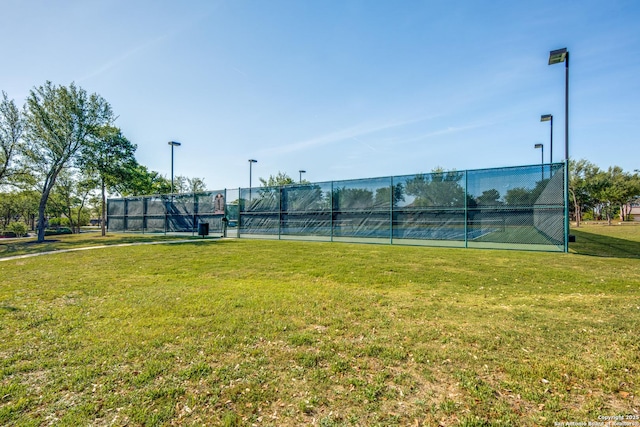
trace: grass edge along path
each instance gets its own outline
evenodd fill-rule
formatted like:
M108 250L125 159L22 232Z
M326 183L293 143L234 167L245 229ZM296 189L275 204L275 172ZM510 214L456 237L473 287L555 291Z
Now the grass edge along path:
M37 252L26 254L8 256L4 257L0 257L0 262L46 255L58 254L72 252L119 247L123 247L143 245L173 244L212 241L211 239L178 239L176 240L171 240L151 241L128 243L115 243L93 246L84 246L66 249L59 249L48 251Z

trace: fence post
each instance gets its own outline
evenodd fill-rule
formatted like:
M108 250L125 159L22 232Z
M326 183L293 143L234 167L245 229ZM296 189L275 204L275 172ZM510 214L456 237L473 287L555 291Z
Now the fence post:
M127 231L128 225L128 200L129 199L125 198L124 203L124 213L123 230L126 234Z
M464 226L465 242L465 248L468 248L468 223L469 219L468 208L468 170L464 170L465 178L465 187L464 196L465 216L464 214L465 220Z
M143 197L143 211L142 228L142 232L144 235L147 222L147 203L148 199L147 197Z
M330 212L330 241L333 242L334 232L334 181L331 181L330 202L330 207L331 205Z
M569 214L569 160L567 155L565 159L564 166L564 214L565 218L564 229L564 252L567 253L569 252L569 235L570 231Z
M240 232L241 227L241 223L242 211L244 203L242 201L241 187L238 187L238 214L236 227L237 231L237 238L241 238L241 230Z
M393 244L393 220L394 198L394 185L393 176L391 176L390 179L390 219L389 223L390 235L390 244Z
M279 206L278 207L278 240L282 239L281 238L281 233L282 213L282 202L283 190L283 186L279 186L278 191Z

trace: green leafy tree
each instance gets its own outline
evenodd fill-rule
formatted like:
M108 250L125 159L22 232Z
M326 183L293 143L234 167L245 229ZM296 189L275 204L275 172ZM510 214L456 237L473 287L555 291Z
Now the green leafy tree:
M416 196L412 206L417 207L460 207L465 205L465 200L466 194L464 188L459 184L463 177L463 172L452 171L450 172L445 172L440 168L436 168L432 174L418 174L413 178L406 181L406 195Z
M64 168L75 164L83 147L89 143L90 139L103 126L111 123L114 117L110 106L103 98L96 94L88 95L85 90L72 83L69 87L53 85L50 81L42 86L32 89L27 99L27 139L29 144L28 157L36 170L40 171L39 176L41 195L38 211L38 243L45 240L45 212L48 199L58 176Z
M582 212L586 209L593 208L596 202L595 195L597 191L596 187L602 183L594 178L601 172L597 166L584 159L576 161L570 161L570 168L569 191L571 196L574 213L574 218L576 222L576 227L579 227L582 219Z
M334 189L334 198L336 209L344 210L351 209L363 209L372 208L374 204L374 195L372 191L367 189L339 187Z
M80 233L80 226L87 225L89 214L86 208L92 192L96 187L96 182L93 177L81 174L76 171L72 172L66 171L62 171L59 175L51 195L47 212L56 216L64 216L68 221L69 226L73 233Z
M295 184L295 181L289 176L285 173L279 171L276 176L270 175L268 179L258 178L261 183L262 187L274 187Z
M204 178L201 178L195 177L193 178L187 178L187 183L188 191L191 193L200 193L206 191L206 187L205 183Z
M110 125L106 125L99 128L97 132L90 138L89 143L83 148L82 163L82 168L86 176L85 187L90 187L92 182L100 189L101 197L100 207L101 231L102 236L106 235L106 192L116 192L120 185L134 179L133 174L136 170L137 164L134 154L137 147L124 136L119 128Z
M10 225L9 230L15 233L16 237L22 237L26 235L28 230L27 225L23 222L19 221L15 221L17 222L14 222Z
M178 175L174 177L173 191L177 194L188 193L197 193L206 191L206 187L205 183L204 178L200 178L196 177L192 178L182 175Z
M176 175L175 177L174 175L173 189L173 193L179 194L188 192L188 190L187 177L180 175Z
M483 191L482 195L481 195L476 198L476 202L478 206L498 206L504 204L500 200L500 195L499 190L493 189Z
M387 207L391 204L393 207L397 207L400 202L405 200L404 191L404 186L402 183L398 183L393 186L393 194L391 194L392 186L384 187L376 189L375 198L375 203L376 207Z
M7 184L13 181L20 172L16 161L23 148L22 138L24 130L25 124L24 114L18 108L13 100L9 100L6 93L3 90L0 105L0 185Z
M612 210L615 205L615 201L612 206L612 200L617 199L619 195L617 193L614 188L612 176L605 171L599 171L596 175L592 177L589 183L593 198L596 202L601 213L603 213L609 225L611 225L612 214L613 214Z
M17 193L12 192L10 193L0 193L0 230L6 228L17 215L16 199Z
M532 198L532 191L524 187L517 187L508 190L505 195L504 200L506 204L511 206L518 205L530 205L533 203Z
M59 175L53 188L48 203L48 212L56 216L62 216L66 217L73 232L79 232L79 225L74 222L74 217L73 213L75 208L80 204L80 199L76 193L76 180L71 171L63 170Z
M37 212L39 196L35 190L22 190L5 193L0 193L0 228L5 228L13 221L22 220L33 229L33 223Z
M629 175L628 179L623 185L627 188L625 189L626 197L625 196L626 201L621 207L620 214L621 212L621 220L628 220L629 218L632 203L637 203L640 199L640 176L637 172L632 175Z
M640 187L638 187L636 181L632 175L623 171L619 166L612 166L606 171L601 171L592 178L593 186L593 194L600 204L606 215L608 224L611 225L615 209L620 209L621 216L624 215L623 206L637 198L640 192Z
M155 171L151 171L145 166L136 163L127 170L127 178L125 181L118 183L114 186L114 190L123 197L149 195L168 194L171 190L171 181Z

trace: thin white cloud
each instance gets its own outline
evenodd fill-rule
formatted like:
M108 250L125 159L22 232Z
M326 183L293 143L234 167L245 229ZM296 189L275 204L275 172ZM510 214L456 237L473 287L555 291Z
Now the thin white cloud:
M200 10L194 11L184 19L183 23L175 25L172 30L167 32L152 39L146 41L128 50L122 54L110 60L95 70L77 80L79 82L90 79L103 74L129 58L143 51L194 27L205 21L217 8L223 2L219 2L209 4Z
M405 144L417 142L426 140L430 139L434 137L463 132L470 130L481 128L493 125L495 123L483 122L475 122L477 123L472 123L465 126L451 126L441 129L407 138L399 139L393 139L389 141L398 144Z
M398 128L431 119L432 117L404 120L403 121L389 122L381 124L362 124L332 132L302 141L262 150L261 153L271 155L279 155L303 151L312 148L327 145L346 140L353 139L362 143L358 138L363 136L372 134L394 128Z
M147 49L150 47L155 45L168 38L172 34L166 34L143 43L127 51L121 55L112 59L88 74L76 80L80 82L99 76L103 74L134 55Z
M353 139L369 149L370 150L376 152L380 151L376 149L376 148L369 144L355 137L351 138Z

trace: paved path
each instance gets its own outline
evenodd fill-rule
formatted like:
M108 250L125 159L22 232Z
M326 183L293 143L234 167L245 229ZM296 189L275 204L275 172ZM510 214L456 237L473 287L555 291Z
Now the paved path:
M185 239L181 240L156 241L150 242L139 242L118 244L108 245L92 246L58 250L34 253L0 258L0 262L27 258L45 255L56 254L70 252L98 249L116 247L121 247L143 245L168 244L187 243L210 241L214 241L219 239Z

